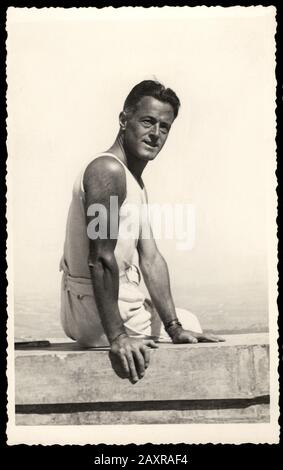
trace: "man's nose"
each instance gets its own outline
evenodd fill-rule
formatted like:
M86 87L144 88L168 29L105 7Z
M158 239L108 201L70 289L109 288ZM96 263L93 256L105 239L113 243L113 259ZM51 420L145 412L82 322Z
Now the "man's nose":
M159 136L160 128L158 123L155 123L152 127L151 125L150 134L156 138L160 137Z

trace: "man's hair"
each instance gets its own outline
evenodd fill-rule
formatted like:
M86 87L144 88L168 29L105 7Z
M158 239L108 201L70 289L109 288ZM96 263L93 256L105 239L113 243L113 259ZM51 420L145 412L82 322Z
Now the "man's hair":
M144 80L136 85L130 92L126 99L124 103L124 112L130 112L135 111L137 105L141 99L145 96L150 96L162 102L168 103L172 106L174 114L174 118L177 117L180 105L180 100L172 89L167 88L158 81L148 80Z

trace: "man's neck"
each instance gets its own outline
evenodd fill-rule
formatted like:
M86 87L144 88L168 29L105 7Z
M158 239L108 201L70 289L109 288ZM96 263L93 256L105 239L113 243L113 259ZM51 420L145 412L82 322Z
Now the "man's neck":
M108 152L115 154L127 167L129 170L138 181L140 181L143 171L147 163L143 161L136 158L130 154L126 152L123 142L122 136L119 133L114 143L110 148Z

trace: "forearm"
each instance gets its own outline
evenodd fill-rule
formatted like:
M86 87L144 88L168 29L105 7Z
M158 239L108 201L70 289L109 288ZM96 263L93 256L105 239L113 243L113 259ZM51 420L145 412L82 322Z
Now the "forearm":
M168 268L166 262L160 253L158 253L153 260L140 260L140 264L145 283L155 307L161 319L165 325L176 318L176 312L171 292Z
M103 327L110 344L119 334L126 334L125 328L119 311L118 303L119 281L119 270L114 255L113 257L107 260L102 258L89 263L94 293L95 300Z

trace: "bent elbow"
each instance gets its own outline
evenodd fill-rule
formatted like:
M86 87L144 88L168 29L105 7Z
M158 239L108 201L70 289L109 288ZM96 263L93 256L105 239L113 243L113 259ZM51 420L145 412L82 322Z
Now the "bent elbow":
M98 273L102 272L102 273L106 270L115 271L118 269L116 259L114 255L114 253L104 253L100 254L95 256L95 257L91 255L90 254L88 263L90 268L94 273Z

